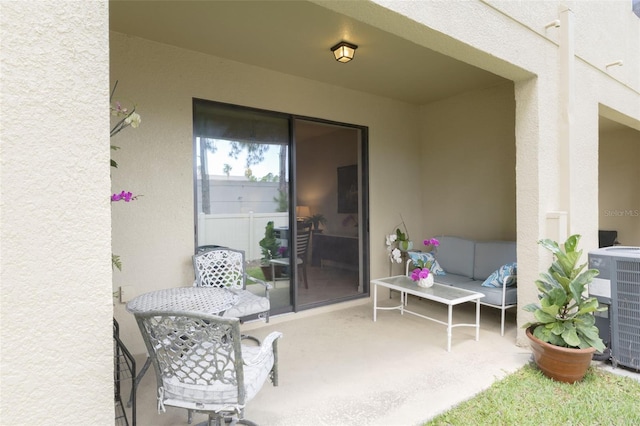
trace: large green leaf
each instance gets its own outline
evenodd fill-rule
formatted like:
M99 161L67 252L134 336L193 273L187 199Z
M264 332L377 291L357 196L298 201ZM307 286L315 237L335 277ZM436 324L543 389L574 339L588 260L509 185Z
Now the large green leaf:
M571 252L575 251L581 237L581 235L577 234L575 234L568 237L564 244L564 248L566 252Z
M567 346L566 342L561 338L563 337L550 333L547 342L551 344L556 346L565 347Z
M594 312L598 310L599 305L598 300L592 297L587 299L581 303L580 308L578 312L578 315L586 314Z
M560 321L558 321L553 324L553 328L551 329L551 333L558 336L563 334L566 330L565 327L565 323Z
M583 343L588 347L593 347L600 352L602 352L606 349L604 344L602 340L599 336L599 332L598 328L594 325L589 327L578 327L578 331L579 335L581 335Z
M581 251L576 252L572 252L564 254L558 254L556 257L556 261L560 266L564 276L569 278L573 278L575 268L579 260L581 255Z
M580 300L582 296L585 291L586 286L592 282L594 277L596 277L600 272L596 269L590 269L580 274L571 282L570 287L571 292L574 299Z
M577 315L573 320L576 326L580 329L584 329L592 327L595 325L595 317L592 313L589 313L585 314Z
M562 338L566 343L569 346L575 347L579 347L580 343L580 339L578 336L576 328L571 324L567 324L562 334Z
M536 285L541 293L546 293L552 289L558 287L562 287L553 276L552 274L548 273L540 273L540 279L535 281Z
M549 342L549 340L551 335L551 331L545 326L544 325L540 325L535 328L533 332L533 335L537 338L543 341L548 342Z
M534 312L534 316L539 323L544 324L553 323L557 320L556 316L546 312L543 310L538 310Z
M555 305L559 307L565 305L567 301L567 293L561 288L555 288L549 291L547 295L541 302L543 305L543 309L546 302L549 305ZM547 300L547 302L544 301Z
M560 248L558 244L554 241L549 239L543 239L538 241L538 243L548 250L555 254L560 252Z

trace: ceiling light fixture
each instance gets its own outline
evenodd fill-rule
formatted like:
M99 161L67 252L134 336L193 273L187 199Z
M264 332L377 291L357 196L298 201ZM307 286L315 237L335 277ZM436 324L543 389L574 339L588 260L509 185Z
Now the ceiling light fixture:
M358 46L349 43L342 40L341 42L332 47L331 50L334 54L335 58L338 62L345 63L350 61L353 59L355 51Z

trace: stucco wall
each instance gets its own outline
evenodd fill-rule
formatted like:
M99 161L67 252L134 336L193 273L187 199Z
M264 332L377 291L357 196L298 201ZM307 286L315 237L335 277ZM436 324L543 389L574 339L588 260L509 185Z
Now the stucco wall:
M1 338L0 424L74 425L113 425L113 361L111 277L110 253L109 154L108 5L103 1L86 2L0 2L0 100L2 109L0 131L0 211Z
M454 235L472 239L509 240L516 241L515 130L515 101L513 84L506 84L493 88L470 92L422 107L423 127L421 156L422 160L422 197L424 220L424 238L436 235Z
M522 1L518 2L499 0L483 0L483 2L517 20L535 32L556 44L560 42L560 29L554 26L544 27L558 18L559 7L567 7L573 12L575 19L574 35L576 56L591 64L596 68L624 82L637 91L640 90L640 58L638 46L640 38L640 19L633 13L631 0L603 0L593 1L571 0L559 2L544 2ZM618 60L623 60L623 66L606 67L606 65Z
M629 246L640 246L640 182L640 132L630 129L602 133L600 137L599 154L599 220L600 230L618 230L618 240L621 244Z
M119 80L118 94L136 103L143 120L141 126L121 133L117 142L121 149L114 154L120 167L113 172L113 192L127 189L143 196L134 202L113 204L113 251L122 257L123 270L114 272L114 289L131 285L134 295L160 288L191 285L193 278L190 256L193 252L192 101L194 97L368 126L370 130L370 168L384 172L371 174L370 207L376 213L371 222L371 276L381 276L389 273L383 237L399 222L399 213L403 213L408 225L416 227L421 223L420 200L412 195L418 192L419 181L410 177L419 175L419 159L414 154L419 148L418 107L391 100L339 88L116 33L111 33L111 80ZM123 304L116 303L115 315L121 322L125 341L134 353L142 353L144 348L132 316L125 311ZM398 191L398 182L402 182L403 191Z

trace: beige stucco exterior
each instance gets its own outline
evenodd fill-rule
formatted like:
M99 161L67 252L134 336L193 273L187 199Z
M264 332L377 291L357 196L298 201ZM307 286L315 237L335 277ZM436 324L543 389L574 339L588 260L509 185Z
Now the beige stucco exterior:
M2 353L0 422L15 418L26 424L109 424L113 416L111 317L115 315L134 354L144 349L132 318L112 296L112 289L130 285L136 294L159 288L188 285L192 278L190 259L193 249L192 101L194 97L362 125L369 127L371 277L389 273L383 237L396 224L400 205L407 224L416 235L455 234L484 239L518 239L519 302L536 300L532 282L549 260L534 242L541 238L581 233L583 248L597 248L597 229L617 227L622 242L640 246L640 217L605 215L604 210L639 210L638 167L640 152L640 19L630 12L631 1L565 2L529 2L428 2L315 2L506 78L509 83L420 106L364 93L338 87L118 33L108 33L108 2L0 3L1 68L0 81L1 116L0 247ZM117 95L137 103L144 125L108 139L109 88L118 80ZM117 203L110 207L105 194L124 189L143 195L134 203ZM600 114L627 126L622 130L598 134ZM108 165L110 141L123 148L115 154L120 167L112 172ZM111 276L110 251L122 257L123 270ZM486 165L495 169L466 186L464 181ZM558 227L554 212L566 213L567 227ZM527 314L518 310L519 326L528 320ZM544 27L557 18L565 25ZM605 67L620 58L624 66ZM524 343L521 329L516 343Z
M110 191L109 162L109 83L108 10L106 2L1 2L0 7L1 70L0 85L1 118L0 131L1 186L0 191L1 297L0 424L87 424L102 425L113 424L113 371L110 208L107 195Z

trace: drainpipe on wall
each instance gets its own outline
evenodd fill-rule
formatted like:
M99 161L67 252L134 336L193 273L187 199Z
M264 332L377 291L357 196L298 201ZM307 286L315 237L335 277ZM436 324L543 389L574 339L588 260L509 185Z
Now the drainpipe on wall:
M570 226L572 175L571 153L574 142L575 134L574 130L575 80L574 20L573 13L567 6L560 6L558 10L560 23L559 32L559 54L558 105L559 109L558 138L559 180L558 184L560 213L564 213L565 219L556 221L558 226L563 226L565 229L557 229L558 241L564 241Z

